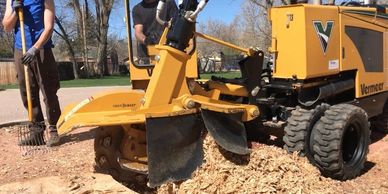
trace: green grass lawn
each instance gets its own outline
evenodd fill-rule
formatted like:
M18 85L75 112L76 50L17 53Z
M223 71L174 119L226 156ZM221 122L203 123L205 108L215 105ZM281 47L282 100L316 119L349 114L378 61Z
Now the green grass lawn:
M131 85L130 81L128 76L106 76L101 78L85 79L71 80L65 81L61 81L60 83L61 87L65 88L74 87L86 87L105 86L127 86Z
M61 88L78 87L85 87L106 86L129 86L130 84L129 77L127 76L105 76L107 77L88 79L82 79L74 80L62 81L60 82ZM225 72L209 73L201 74L201 79L210 79L212 75L214 75L220 77L231 78L240 77L240 73L239 71L235 71L233 72ZM17 89L19 85L15 84L10 84L8 85L0 85L0 90L5 89Z
M16 84L8 84L4 85L0 85L0 91L7 89L14 89L18 88L18 85Z
M61 88L80 87L85 87L106 86L127 86L131 85L130 81L128 76L108 76L100 78L83 79L73 80L61 81L60 84ZM16 89L18 88L18 84L11 84L7 85L0 85L0 89Z

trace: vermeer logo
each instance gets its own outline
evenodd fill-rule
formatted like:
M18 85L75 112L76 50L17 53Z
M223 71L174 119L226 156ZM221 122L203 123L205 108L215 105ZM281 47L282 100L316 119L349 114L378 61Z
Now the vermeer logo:
M362 95L366 95L371 93L375 93L383 90L384 88L384 83L377 83L379 84L375 84L369 85L361 84L361 91Z
M334 24L334 21L328 21L326 22L326 26L324 27L321 21L313 21L313 24L316 31L319 39L324 53L326 54L327 49L331 35Z
M113 107L116 108L125 108L134 107L137 105L135 104L129 104L123 103L121 104L113 104Z

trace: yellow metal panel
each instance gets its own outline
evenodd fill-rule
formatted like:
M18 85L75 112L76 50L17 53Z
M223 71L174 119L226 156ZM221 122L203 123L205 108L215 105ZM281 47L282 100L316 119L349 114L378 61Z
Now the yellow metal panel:
M385 28L388 28L388 20L380 17L376 17L378 16L378 11L377 13L376 8L370 7L340 7L340 10L342 14L351 16L353 18L365 21L369 23L375 24ZM354 12L363 12L366 14L354 14Z
M209 91L205 90L197 81L194 82L190 84L192 84L191 88L193 88L192 90L192 94L195 95L199 95L207 97L214 99L219 99L221 92L220 94L220 90L217 90L213 89Z
M174 94L178 94L183 85L186 85L185 80L185 73L184 75L187 60L189 59L189 55L183 52L168 46L157 46L160 50L160 60L155 67L153 75L147 88L146 95L145 93L144 103L141 108L144 109L149 107L162 105L170 103Z
M345 30L345 26L354 26L368 29L385 33L386 29L368 22L359 19L359 17L354 17L348 14L341 14L341 30L342 36L341 45L345 51L345 58L341 59L341 71L353 70L357 70L355 82L356 90L356 98L360 98L366 96L375 94L379 92L384 89L384 83L386 80L386 72L366 72L361 56L356 47L350 38L346 35ZM382 88L366 94L362 94L362 87L374 87ZM384 62L386 65L386 50L385 52ZM387 37L385 34L384 40L386 43Z
M208 83L209 89L216 89L220 91L222 95L223 94L236 96L247 97L248 97L248 93L247 89L243 86L234 84L231 84L214 81L209 81Z
M243 114L241 120L245 122L250 121L258 117L260 112L259 111L257 106L255 105L243 104L232 103L220 100L218 100L198 95L194 95L192 96L187 96L184 100L183 98L183 102L193 101L199 104L201 109L205 109L224 113L243 112Z
M212 42L217 43L223 46L229 47L230 48L244 53L248 55L248 56L252 56L254 52L255 51L251 48L245 48L235 45L231 43L227 42L224 41L211 36L196 32L195 35L196 36Z
M338 73L340 68L330 68L334 62L334 67L339 65L339 52L340 48L338 43L340 38L339 33L338 9L334 6L321 6L302 4L304 5L281 7L272 9L271 14L271 18L273 29L273 41L275 41L271 49L275 51L277 55L275 63L274 78L292 78L296 76L299 79L304 79L311 78ZM314 21L321 22L323 28L326 29L328 22L335 22L329 38L326 53L324 50L316 29L314 26Z
M334 6L306 6L305 10L306 12L306 19L305 23L306 27L307 59L307 74L306 78L312 78L319 77L327 75L337 74L340 70L340 38L339 29L340 29L338 9ZM315 25L322 25L323 28L329 32L329 27L332 22L333 26L328 39L326 50L325 49L323 43L318 35L317 26Z
M294 75L296 75L300 78L304 78L307 76L306 67L307 60L306 56L305 21L305 16L304 7L300 5L300 6L283 7L275 8L271 9L271 13L272 31L273 41L276 41L276 45L273 45L276 49L277 56L275 60L274 75L275 78L290 78Z
M132 64L130 64L129 67L130 73L130 77L132 81L143 80L149 80L153 72L146 69L141 69L136 67ZM195 51L190 57L190 58L187 63L186 72L186 76L189 78L196 78L198 77L197 60L197 51ZM152 49L154 53L154 57L156 55L159 55L159 51L155 52L157 50L154 48L150 48L151 51Z
M88 98L77 104L68 105L63 111L57 123L58 133L63 134L69 132L74 128L85 126L100 126L120 124L124 122L139 122L144 121L144 116L133 114L134 111L140 109L140 99L144 96L144 92L132 90L115 90L117 91L106 92L92 96L93 97ZM130 118L126 117L130 114L132 114ZM126 118L120 121L124 117Z
M131 80L133 81L142 80L149 80L151 76L152 71L145 69L141 69L136 67L132 64L130 63L129 67ZM197 51L196 49L195 52L192 54L187 62L186 67L186 77L191 78L197 78L198 76L197 61L198 56ZM159 53L160 51L156 48L156 44L152 46L148 46L148 49L151 60L152 59L157 55L161 55ZM193 49L192 48L192 43L191 46L187 49L189 50ZM156 65L155 61L153 59L152 63Z

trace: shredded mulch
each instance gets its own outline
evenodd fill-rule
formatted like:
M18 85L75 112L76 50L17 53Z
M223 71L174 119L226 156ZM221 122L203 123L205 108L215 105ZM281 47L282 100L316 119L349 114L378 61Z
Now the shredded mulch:
M342 190L339 186L340 182L327 178L321 176L319 170L310 164L306 158L300 157L296 154L291 155L287 153L279 147L263 145L255 147L250 155L244 156L236 155L226 151L219 147L212 139L207 137L204 144L205 150L205 162L194 174L192 179L184 181L180 184L167 184L158 189L158 193L241 193L334 193L338 193Z

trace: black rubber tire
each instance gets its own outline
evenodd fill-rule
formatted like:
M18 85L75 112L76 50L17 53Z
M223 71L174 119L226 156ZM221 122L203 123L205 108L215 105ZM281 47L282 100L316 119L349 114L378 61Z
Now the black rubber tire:
M305 156L312 162L314 162L312 154L311 136L311 132L315 124L321 117L324 113L330 106L327 104L323 104L317 106L313 109L308 110L298 107L291 112L291 116L288 118L286 127L284 128L285 133L283 137L284 149L290 153L299 152L299 156Z
M372 123L372 126L374 130L387 134L388 134L388 100L385 104L384 108L383 113L375 118L374 119Z
M367 114L363 109L349 104L339 104L329 108L321 118L315 125L312 132L314 135L313 141L314 159L316 164L324 176L339 180L346 180L354 178L360 174L365 164L370 142L370 127Z
M128 181L128 174L132 172L122 169L117 159L120 157L120 146L122 139L124 135L124 131L121 126L108 126L106 127L99 127L96 131L94 144L95 156L95 160L97 169L108 173L115 179L123 182Z

